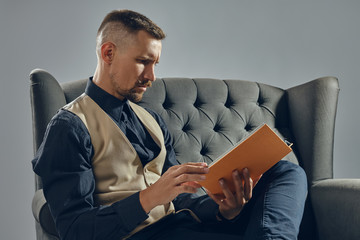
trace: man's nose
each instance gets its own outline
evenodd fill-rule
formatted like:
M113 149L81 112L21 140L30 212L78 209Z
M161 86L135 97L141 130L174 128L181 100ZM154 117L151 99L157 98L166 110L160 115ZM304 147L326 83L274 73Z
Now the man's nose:
M145 70L144 74L144 78L150 81L155 81L156 79L155 71L154 66L150 65L146 67Z

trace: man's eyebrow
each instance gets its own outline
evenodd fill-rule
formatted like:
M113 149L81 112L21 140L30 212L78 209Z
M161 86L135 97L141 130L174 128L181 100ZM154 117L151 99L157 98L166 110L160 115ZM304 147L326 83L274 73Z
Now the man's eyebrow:
M155 57L151 56L138 56L137 59L146 61L155 62L157 64L159 63L158 59L157 61Z

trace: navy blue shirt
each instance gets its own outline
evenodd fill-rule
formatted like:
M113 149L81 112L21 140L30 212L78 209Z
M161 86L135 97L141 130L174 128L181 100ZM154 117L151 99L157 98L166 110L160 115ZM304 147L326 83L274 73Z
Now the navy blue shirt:
M42 143L33 161L33 170L42 178L44 195L48 203L61 239L119 239L127 234L149 217L140 204L139 192L110 206L96 206L93 197L95 189L95 181L91 164L94 151L88 130L78 116L66 110L60 109L49 124ZM143 165L154 159L158 154L160 149L129 106L128 100L120 100L109 94L94 84L90 78L85 91L113 120L125 134L137 152ZM173 201L176 210L188 208L194 211L203 221L214 221L217 209L217 205L207 196L199 197L193 194L181 194ZM171 137L162 118L153 111L146 109L156 120L162 130L167 153L163 169L163 173L170 167L177 164L176 157L171 144Z

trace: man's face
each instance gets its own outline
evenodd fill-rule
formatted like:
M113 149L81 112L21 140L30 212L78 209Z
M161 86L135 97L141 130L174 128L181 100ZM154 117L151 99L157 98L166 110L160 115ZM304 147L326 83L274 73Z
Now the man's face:
M111 94L120 99L126 98L134 102L140 101L147 87L151 87L152 82L156 80L154 69L155 65L159 62L161 53L162 46L161 41L154 38L144 31L138 31L136 38L138 40L131 44L125 49L117 48L116 53L109 72L112 90Z

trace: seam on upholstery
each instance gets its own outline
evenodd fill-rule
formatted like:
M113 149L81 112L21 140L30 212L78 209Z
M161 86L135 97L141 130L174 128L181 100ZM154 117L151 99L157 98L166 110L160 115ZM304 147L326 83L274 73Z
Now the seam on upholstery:
M168 92L167 91L167 87L165 79L162 79L164 85L164 89L166 94L165 97L164 102L166 101ZM181 122L181 119L175 111L170 108L166 109L164 108L165 111L169 111L172 112Z
M200 141L195 137L195 135L189 131L189 132L186 133L187 134L191 135L198 144L201 145ZM184 134L185 134L185 133Z
M240 114L237 110L231 107L229 107L229 109L234 111L240 118L245 124L245 120ZM228 99L230 95L229 94L229 86L227 82L228 81L222 80L225 84L228 90L227 89L228 94L227 99Z
M212 142L215 136L215 134L212 134L212 135L209 141L208 140L208 144L204 145L206 144L203 145L199 144L202 146L202 150L203 148L208 149L209 147L207 146L211 145ZM215 158L215 160L212 158L211 158L209 154L204 154L203 156L208 158L211 162L213 162L217 159L218 159L219 156L221 156L221 154ZM231 145L234 145L228 138L224 135L226 139L228 139Z
M225 134L221 132L216 132L219 134L223 135L229 142L233 147L234 145L236 144L232 142Z
M261 105L260 107L265 109L266 110L275 118L276 118L275 114L266 106L265 105Z
M223 133L219 131L215 133L221 134L227 139L232 146L234 146L234 143L228 138L230 137L228 137ZM221 116L219 118L219 122L224 118L225 114L224 111Z
M207 113L199 107L200 108L196 108L203 113L210 121L213 125L214 123ZM197 84L195 80L196 79L192 79L192 80L194 83L196 87L196 92L197 94L195 100L195 102L197 98L198 100L198 94L199 96L198 92L198 88L199 89Z
M266 110L276 119L276 116L275 115L267 106L263 105L259 105L259 107L264 108ZM262 88L261 88L259 83L257 81L256 83L259 89L259 98L262 92Z
M196 137L192 132L191 134L191 130L187 131L186 133L191 135L197 142L200 146L201 144L201 143ZM189 125L190 121L191 123L194 117L194 115L192 114L190 115L189 113L189 117L188 120L184 125L184 126Z
M206 117L207 118L208 118L211 123L214 124L214 123L207 113L202 109L200 107L196 109L200 110L199 111L203 113Z
M181 119L175 111L169 108L170 109L165 109L165 108L163 109L167 112L168 111L172 112L181 122Z
M183 132L176 137L177 138L173 137L173 141L172 145L174 148L174 149L176 153L176 148L179 142L182 135L183 134L190 135L201 147L201 145L198 139L190 132Z
M234 108L233 107L229 107L229 110L234 111L237 116L242 120L244 124L246 123L245 120L238 111Z
M229 97L229 87L227 83L226 85L226 82L222 80L221 80L225 85L227 89L226 93L227 91L226 101ZM229 142L233 147L234 143L223 133L219 132L216 133L221 134L222 134ZM225 115L225 111L227 110L223 111L222 110L222 114L223 115L219 116L218 122L221 122ZM214 127L215 127L216 123L213 122ZM211 141L208 142L211 143L211 142L214 137L212 137ZM229 109L230 111L230 106ZM226 105L226 102L225 103Z
M228 108L231 110L235 112L237 116L238 114L239 117L243 122L245 125L245 120L244 119L237 110L233 108Z
M207 154L206 154L202 156L209 158L208 159L212 162L216 161Z
M267 224L267 218L268 216L266 215L264 210L266 206L267 199L267 195L268 187L265 191L264 195L263 206L262 205L263 209L262 214L261 224L263 232L266 234L267 230L266 232L265 224Z
M195 141L200 145L201 145L200 141L198 139L191 131L191 130L185 132L182 128L181 132L183 132L180 134L186 134L192 136ZM179 137L175 139L175 137L173 137L173 145L175 146L178 142L179 140L180 142L180 137ZM184 124L183 126L185 126L189 125L189 122L191 122L191 117L189 117L188 121L185 123ZM179 120L182 122L185 122L183 121L180 119ZM178 117L177 114L176 116Z

